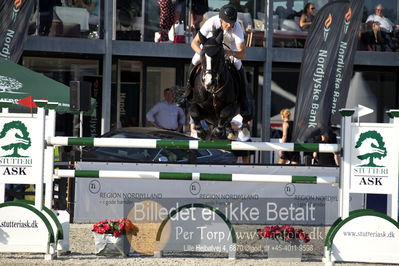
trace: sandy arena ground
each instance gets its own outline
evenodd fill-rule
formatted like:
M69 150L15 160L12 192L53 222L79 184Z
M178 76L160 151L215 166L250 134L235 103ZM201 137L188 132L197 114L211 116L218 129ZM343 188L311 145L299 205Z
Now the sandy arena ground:
M0 254L0 265L180 265L219 265L247 265L294 266L300 265L315 266L324 265L321 260L322 250L315 250L315 254L304 254L301 262L270 260L258 255L255 259L251 254L242 253L238 254L238 259L233 260L229 259L224 255L216 254L220 258L216 258L197 253L194 255L185 256L181 254L168 254L162 258L153 258L153 256L135 253L131 253L128 258L118 257L102 257L94 255L94 243L91 231L91 225L85 224L70 224L70 254L63 255L52 261L44 260L44 256L40 254L14 253L6 253ZM336 265L350 266L355 265L383 265L381 264L342 263L337 263Z

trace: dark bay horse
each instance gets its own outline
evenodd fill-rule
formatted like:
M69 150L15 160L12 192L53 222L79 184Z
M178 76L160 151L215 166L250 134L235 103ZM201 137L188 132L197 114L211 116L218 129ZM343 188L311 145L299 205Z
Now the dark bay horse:
M198 32L203 47L201 53L201 64L194 69L192 80L193 94L189 104L189 113L195 124L195 128L200 138L203 139L207 138L214 139L225 139L232 130L230 123L231 119L239 112L239 98L238 100L240 82L239 81L239 75L232 62L226 61L224 52L223 41L223 30L216 30L213 35L214 37L207 38ZM204 120L211 125L211 131L207 132L201 125L200 120Z

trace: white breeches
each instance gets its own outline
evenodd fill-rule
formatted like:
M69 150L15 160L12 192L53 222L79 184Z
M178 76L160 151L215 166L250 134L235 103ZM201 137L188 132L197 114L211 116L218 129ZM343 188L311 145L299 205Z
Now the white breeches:
M236 58L232 56L230 56L230 60L232 60L237 70L240 70L242 66L242 64L241 60ZM195 53L192 59L192 64L195 65L199 64L200 62L200 55L199 53Z

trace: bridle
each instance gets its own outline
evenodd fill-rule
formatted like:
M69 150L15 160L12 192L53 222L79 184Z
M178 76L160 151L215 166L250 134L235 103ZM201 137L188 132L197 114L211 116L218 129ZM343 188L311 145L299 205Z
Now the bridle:
M218 67L219 68L215 70L211 69L206 69L206 67L202 63L201 66L202 73L201 81L202 85L206 90L208 92L214 95L221 91L224 88L225 84L221 85L220 86L221 75L219 69L220 71L220 66L222 62L219 62ZM205 79L205 75L209 74L213 77L216 82L215 86L210 86L209 90L205 84L204 85ZM205 43L204 48L218 47L221 45L215 44L206 44ZM220 60L224 60L224 58L222 59L218 59Z
M206 91L212 95L212 99L213 105L215 108L217 104L216 99L216 95L223 90L227 82L227 80L225 80L223 84L220 84L221 78L221 74L220 67L225 60L225 59L224 55L222 59L221 57L219 60L223 60L218 64L218 69L216 70L210 69L206 69L206 67L202 63L201 66L202 73L201 80L202 86L204 87ZM206 85L204 83L206 74L211 74L212 77L216 77L214 79L216 82L215 86L210 86L209 90ZM217 47L221 45L215 44L206 44L205 43L204 48ZM228 46L223 43L223 45Z

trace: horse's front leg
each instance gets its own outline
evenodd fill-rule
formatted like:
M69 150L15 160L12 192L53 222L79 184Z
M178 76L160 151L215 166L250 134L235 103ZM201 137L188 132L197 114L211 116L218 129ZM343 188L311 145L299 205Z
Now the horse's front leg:
M207 137L207 133L205 129L203 128L201 124L201 120L200 116L201 108L200 106L196 104L192 104L189 108L189 114L193 120L194 121L195 129L197 133L197 135L200 139L204 139Z
M226 138L229 134L233 132L230 122L235 115L235 105L231 104L225 107L221 110L217 127L215 127L214 131L214 135L219 138Z

